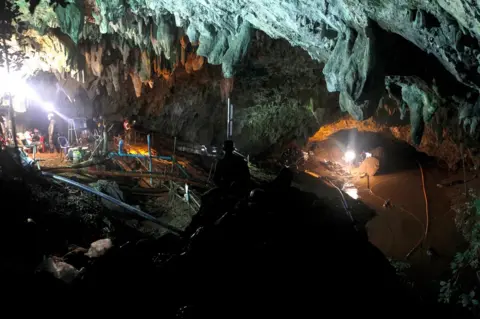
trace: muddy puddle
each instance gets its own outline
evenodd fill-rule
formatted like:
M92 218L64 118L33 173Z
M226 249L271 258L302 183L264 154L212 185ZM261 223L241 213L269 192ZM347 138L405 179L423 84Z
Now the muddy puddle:
M325 141L309 145L310 156L307 166L308 170L319 176L326 176L336 182L353 201L358 202L359 210L369 208L376 213L366 224L370 241L389 257L399 260L408 260L415 269L415 274L425 282L439 276L448 268L451 258L463 243L461 236L457 232L454 221L454 213L451 209L452 203L463 196L464 184L455 180L463 180L463 175L450 172L437 166L436 160L418 152L408 144L386 138L379 134L350 131L338 132ZM358 155L378 147L382 147L385 155L380 161L380 167L375 176L363 177L359 174L350 175L356 165L347 165L344 160L344 155L347 150L352 150ZM429 229L425 235L427 224ZM422 174L425 185L422 184Z

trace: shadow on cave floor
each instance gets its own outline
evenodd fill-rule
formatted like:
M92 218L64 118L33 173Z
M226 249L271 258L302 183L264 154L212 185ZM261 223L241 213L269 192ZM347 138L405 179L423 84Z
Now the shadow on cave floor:
M400 260L405 259L407 255L424 236L426 221L426 211L425 198L422 185L422 176L418 163L422 165L425 181L425 189L428 201L429 217L429 229L427 238L418 249L411 254L409 260L412 264L413 275L425 283L441 275L448 269L451 258L462 243L462 238L457 232L454 221L454 214L451 208L453 202L461 196L463 188L461 184L449 187L437 187L447 180L463 179L458 175L437 167L435 159L417 151L407 143L393 139L380 133L360 132L353 130L344 130L332 135L328 140L309 145L314 154L310 158L306 168L318 175L337 178L337 185L348 182L353 184L360 203L376 212L375 216L368 221L367 226L370 241L389 257ZM370 178L369 185L366 178L337 176L325 168L324 161L341 162L346 149L356 150L357 154L363 151L369 151L380 146L384 149L385 158L381 162L378 174ZM427 252L431 248L439 255L433 257ZM383 207L387 200L391 204L389 207Z

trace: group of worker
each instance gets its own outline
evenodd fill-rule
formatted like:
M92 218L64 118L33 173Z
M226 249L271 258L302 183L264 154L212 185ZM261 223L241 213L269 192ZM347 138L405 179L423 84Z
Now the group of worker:
M25 148L29 148L33 147L33 145L37 146L37 150L42 151L43 153L44 149L44 137L40 132L36 127L34 130L28 129L24 132L21 132L17 133L17 146Z

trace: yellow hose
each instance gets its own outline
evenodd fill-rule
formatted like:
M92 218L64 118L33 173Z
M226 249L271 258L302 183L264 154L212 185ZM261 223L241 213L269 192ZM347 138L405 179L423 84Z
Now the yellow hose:
M426 218L425 225L425 231L423 235L415 245L409 252L406 256L407 260L408 259L410 255L414 252L427 237L429 229L429 212L428 199L426 191L424 173L423 174L423 169L420 163L417 160L417 163L420 169L422 181L422 185L425 203L425 214Z

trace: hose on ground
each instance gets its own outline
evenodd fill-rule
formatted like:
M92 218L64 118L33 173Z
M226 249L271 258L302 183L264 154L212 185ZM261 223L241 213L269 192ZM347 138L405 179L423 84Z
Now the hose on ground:
M333 187L339 192L341 196L341 200L343 208L344 208L347 215L354 224L355 222L355 220L352 215L348 206L348 204L343 194L342 190L338 187L331 181L327 178L325 177L323 177L324 180Z
M420 169L422 182L422 187L424 196L425 206L425 219L426 217L425 224L425 230L423 236L421 236L419 240L415 245L408 253L406 256L406 260L410 257L412 253L416 251L423 241L427 239L429 228L429 210L428 199L426 191L424 174L423 169L420 163L417 160L417 163Z

